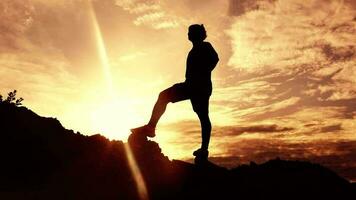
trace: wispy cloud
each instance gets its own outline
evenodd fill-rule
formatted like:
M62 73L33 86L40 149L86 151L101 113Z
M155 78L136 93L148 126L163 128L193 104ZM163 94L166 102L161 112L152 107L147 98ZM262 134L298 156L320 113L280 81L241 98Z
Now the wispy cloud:
M33 16L34 9L29 1L5 0L0 2L0 18L2 19L0 23L0 53L9 50L16 50L20 48L25 48L26 44L23 38L26 30L30 27L33 22Z
M133 0L116 0L116 4L131 13L136 15L136 19L132 22L136 25L146 25L150 26L155 29L164 29L175 28L181 25L186 23L186 19L182 16L178 16L166 9L165 10L162 2L155 1Z
M335 125L331 125L325 126L321 128L321 132L334 132L338 131L343 130L341 124L337 124Z
M256 1L258 9L245 11L237 17L228 32L232 39L233 54L230 60L229 64L233 66L247 70L276 69L285 70L296 67L295 65L304 66L300 64L311 64L320 69L323 65L338 61L349 60L354 54L354 49L355 39L353 36L355 32L355 23L353 19L356 11L348 4L341 1L320 1L304 2L289 0L287 1ZM337 32L338 27L346 27L340 28Z
M215 137L224 137L226 138L238 136L244 134L246 134L249 138L248 134L254 135L258 134L258 137L261 137L261 134L272 134L276 133L278 134L282 133L287 134L292 131L294 130L294 128L288 127L283 127L276 124L253 124L247 125L247 124L244 126L239 126L237 125L233 126L229 126L215 127L213 132Z

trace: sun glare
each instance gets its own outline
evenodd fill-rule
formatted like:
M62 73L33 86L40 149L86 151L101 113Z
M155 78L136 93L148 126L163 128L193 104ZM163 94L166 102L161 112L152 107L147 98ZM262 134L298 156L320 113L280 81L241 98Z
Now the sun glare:
M106 82L107 87L107 91L105 99L109 99L105 102L101 102L98 106L96 110L91 113L91 123L93 129L110 138L110 139L114 139L127 140L129 133L130 128L134 127L134 121L131 119L136 119L130 111L130 106L128 106L129 101L124 101L125 98L119 98L115 92L113 84L111 71L110 68L110 61L109 61L104 42L94 9L91 3L89 3L90 9L90 15L92 19L97 48L103 71L104 78Z
M119 97L115 92L113 85L112 76L110 69L110 64L106 50L105 45L92 3L93 2L89 2L90 10L90 14L93 22L93 26L97 44L99 57L101 61L102 66L105 79L107 83L107 98L105 98L110 100L101 104L92 114L92 123L94 127L98 126L105 132L111 136L116 138L117 137L121 139L127 138L129 132L128 131L130 127L133 127L133 121L130 119L136 119L135 117L129 114L132 109L128 101L122 100L120 99L126 99L128 98L117 98ZM136 163L133 155L129 146L125 144L126 153L131 170L136 183L137 189L138 194L141 200L145 200L148 199L146 186L138 165Z
M91 113L91 124L93 129L98 131L102 134L112 139L118 139L126 142L130 132L130 128L137 126L137 122L140 121L140 116L134 112L134 105L126 100L118 99L113 99L107 102L104 102L98 106L96 110Z

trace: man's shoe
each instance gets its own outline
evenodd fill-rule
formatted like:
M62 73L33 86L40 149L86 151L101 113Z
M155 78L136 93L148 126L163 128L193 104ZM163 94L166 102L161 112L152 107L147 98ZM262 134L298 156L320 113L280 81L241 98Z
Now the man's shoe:
M201 148L193 152L193 155L200 158L207 159L208 157L209 151L205 149L201 149Z
M148 137L155 137L155 127L153 127L149 125L145 125L143 126L131 129L131 132L137 134L142 134Z

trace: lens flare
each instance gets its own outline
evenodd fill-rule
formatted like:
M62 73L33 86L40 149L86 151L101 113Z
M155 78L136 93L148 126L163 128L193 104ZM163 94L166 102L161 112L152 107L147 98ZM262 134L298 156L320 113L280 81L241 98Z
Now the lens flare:
M112 77L110 69L110 63L107 54L104 41L96 15L95 11L92 4L92 1L89 1L89 10L91 19L93 23L93 27L100 60L101 64L103 68L104 77L106 81L107 87L107 93L110 99L115 103L115 91L113 85ZM125 142L125 150L128 162L133 176L137 187L138 194L141 200L148 200L148 195L147 190L144 179L136 162L133 154L131 150L129 145Z
M135 180L139 196L141 200L148 200L148 195L147 190L144 179L136 162L133 154L131 150L129 145L126 142L124 145L127 157L130 167L132 173Z
M103 68L103 72L105 77L105 79L107 86L107 91L109 95L113 95L112 91L114 91L112 78L110 68L110 63L108 58L106 49L105 45L96 15L91 0L89 3L90 16L93 23L93 27L96 40L96 43L101 64Z

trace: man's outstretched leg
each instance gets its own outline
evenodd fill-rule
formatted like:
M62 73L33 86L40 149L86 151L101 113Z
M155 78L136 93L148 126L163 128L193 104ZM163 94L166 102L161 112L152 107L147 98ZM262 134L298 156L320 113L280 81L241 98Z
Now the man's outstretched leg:
M166 109L167 105L170 101L169 95L167 90L165 90L160 93L157 101L156 102L152 111L151 117L149 121L148 126L153 127L155 128L159 120L164 113Z
M143 126L136 128L130 130L134 133L138 133L143 134L149 137L154 137L155 135L155 129L158 122L161 116L162 116L166 109L168 103L171 102L176 102L185 100L189 99L189 93L187 87L185 83L178 83L164 90L160 93L157 101L154 106L149 123Z
M166 109L167 105L170 101L168 93L169 93L169 89L162 91L159 95L158 99L156 102L152 111L151 117L148 124L145 125L137 128L131 129L132 132L139 132L148 136L149 137L154 137L155 135L155 129L158 122L161 116L162 116Z

